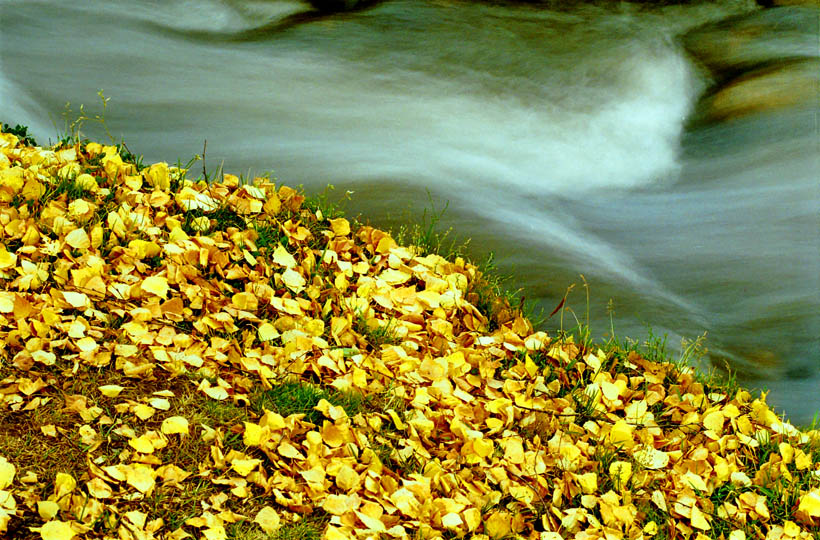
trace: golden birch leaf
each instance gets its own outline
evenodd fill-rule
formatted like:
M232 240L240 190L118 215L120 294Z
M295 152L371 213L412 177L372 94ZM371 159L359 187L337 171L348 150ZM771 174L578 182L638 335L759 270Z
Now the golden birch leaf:
M507 537L511 532L512 528L512 517L508 512L502 511L496 511L489 515L484 524L484 532L492 539Z
M16 294L4 291L0 291L0 313L12 313L14 309L15 300Z
M784 463L788 465L794 461L795 453L794 448L789 444L784 442L780 442L778 446L780 453Z
M441 519L443 527L450 529L455 529L463 526L464 522L459 514L454 512L451 512L444 515Z
M725 419L724 414L720 411L715 411L704 415L702 421L702 425L708 430L713 431L716 433L721 433Z
M521 439L517 437L508 438L505 444L505 450L504 459L511 463L518 464L524 463L524 451Z
M75 537L76 534L72 528L70 523L57 520L53 520L45 523L40 529L40 533L42 540L70 540Z
M325 469L318 464L310 469L304 471L300 471L300 474L308 484L317 489L321 489L323 487L325 479Z
M223 524L215 524L201 531L206 540L227 540L227 533Z
M84 229L80 228L72 231L66 236L65 240L68 245L75 249L88 249L91 245L91 241L88 235Z
M283 245L279 244L276 248L273 253L272 260L275 264L282 266L286 268L295 268L297 265L295 258L287 251Z
M262 528L264 532L270 535L275 533L280 527L281 523L281 519L276 510L269 506L264 506L257 514L254 519L254 522L258 524Z
M234 459L231 463L231 468L235 471L242 476L246 476L262 462L260 459L253 458L251 459Z
M282 281L291 291L298 293L302 291L306 283L305 278L301 274L294 270L289 268L282 273Z
M155 397L148 400L149 405L156 409L166 411L170 410L170 403L166 398Z
M343 465L338 472L336 476L336 483L340 489L347 491L357 489L361 482L361 479L358 473L356 473L354 469L347 465Z
M462 513L468 531L472 532L476 530L481 523L481 514L480 510L474 507L465 509Z
M0 490L3 490L10 486L14 478L16 471L16 467L11 463L4 457L0 454Z
M631 447L633 443L633 435L634 427L621 418L612 427L609 434L609 439L610 443L616 446Z
M579 487L581 487L583 493L587 494L591 494L597 492L597 473L592 472L576 475L575 476L575 480Z
M149 276L140 283L140 288L147 293L153 294L167 300L167 295L169 288L169 286L166 278L161 276Z
M633 457L637 462L645 468L655 470L663 468L667 466L670 460L669 455L650 446L642 446L636 448Z
M690 519L692 526L698 529L703 530L710 530L711 526L703 512L698 509L697 506L692 506Z
M39 515L44 521L48 521L54 518L58 513L60 509L59 505L54 501L37 501L37 510Z
M390 268L388 268L381 273L378 277L383 280L388 284L394 286L402 284L410 280L412 276L410 274L397 270Z
M248 422L244 422L243 443L247 446L251 447L260 445L263 431L263 429L260 425Z
M114 398L118 396L124 389L124 387L117 385L106 385L102 386L99 386L98 389L102 395L110 398Z
M191 229L195 231L202 232L207 232L210 228L210 219L206 216L200 216L191 220Z
M17 255L13 253L8 252L5 247L0 246L0 269L5 269L12 268L16 265L17 259Z
M343 218L339 218L337 219L330 219L329 221L333 232L335 236L345 236L349 235L351 231L349 223L347 219Z
M535 496L535 492L530 488L526 486L511 486L509 489L509 494L515 499L526 504L530 504L534 500Z
M612 480L618 489L623 489L628 481L632 474L632 466L631 462L617 461L611 464L609 468L609 473Z
M129 242L128 247L133 250L138 258L141 259L158 256L161 252L160 246L154 242L140 239L136 239Z
M150 186L151 186L158 190L168 190L170 187L170 177L168 164L164 162L158 162L160 163L155 163L150 166L147 171L143 171L143 174Z
M230 397L228 393L225 389L220 386L208 386L203 388L203 392L213 399L220 401L227 399Z
M493 454L494 448L494 444L492 440L482 438L480 439L476 439L472 441L472 448L476 455L482 458L486 458Z
M128 444L138 452L145 454L153 453L155 448L147 434L143 434L143 435L137 438L129 439Z
M161 426L161 432L165 434L174 434L189 435L189 422L185 417L179 416L175 416L164 419Z
M728 540L746 540L747 538L745 531L741 530L733 530L729 535Z
M254 294L246 292L239 292L241 293L234 294L232 298L232 303L239 309L247 311L256 311L258 307L258 299Z
M87 173L83 173L76 177L75 181L75 185L89 191L96 192L99 190L99 185L95 177Z
M282 456L287 458L304 460L305 458L297 449L287 442L283 442L277 447L277 452Z
M279 332L276 329L272 324L266 322L261 324L258 329L257 333L258 337L261 342L265 342L270 341L280 336Z
M385 532L386 528L383 522L379 519L377 519L359 511L355 511L356 515L365 526L368 530L378 532Z
M156 412L156 410L148 405L144 404L139 404L134 406L131 412L141 420L146 420L152 417Z
M152 490L155 484L154 475L153 477L154 472L152 468L146 465L145 464L136 464L129 465L125 472L125 479L127 483L142 493L147 493Z
M789 520L785 520L783 524L784 532L787 536L792 538L796 538L801 535L801 530L799 526L794 522Z
M815 489L801 496L798 510L801 511L806 512L806 514L813 518L820 517L820 489Z
M643 528L643 533L647 536L654 536L658 531L658 524L654 521L649 521Z
M347 499L347 497L343 495L329 494L322 503L322 509L331 514L336 515L341 515L345 513L349 510Z
M76 480L70 474L59 472L55 475L54 486L54 494L56 499L59 499L71 493L76 488L77 484Z
M73 307L79 309L85 309L90 307L90 301L87 295L83 293L76 292L70 291L63 291L62 294L65 300Z

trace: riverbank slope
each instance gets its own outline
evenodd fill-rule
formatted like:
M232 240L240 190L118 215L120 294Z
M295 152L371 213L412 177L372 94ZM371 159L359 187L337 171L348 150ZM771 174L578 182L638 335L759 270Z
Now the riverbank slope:
M816 538L820 531L820 439L817 431L799 431L746 390L705 378L662 357L658 348L601 344L538 331L518 312L493 296L493 287L474 264L399 245L387 232L353 222L293 189L261 177L245 183L231 174L195 179L186 166L145 165L125 147L73 141L46 150L10 132L0 134L0 344L0 531L15 538L66 540L74 538L404 538L731 538Z

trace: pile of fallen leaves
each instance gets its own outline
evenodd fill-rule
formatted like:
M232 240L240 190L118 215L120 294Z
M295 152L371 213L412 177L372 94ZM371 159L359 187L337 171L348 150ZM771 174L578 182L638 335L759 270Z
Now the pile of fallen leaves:
M260 177L246 183L227 173L216 182L190 181L184 169L159 163L144 167L120 147L88 143L44 149L6 133L0 135L0 534L15 538L223 539L228 538L530 538L535 539L816 538L820 529L820 457L816 432L801 432L744 390L701 382L689 368L649 360L637 350L602 349L537 332L516 310L481 313L482 276L472 264L397 245L389 233L322 214L297 191Z

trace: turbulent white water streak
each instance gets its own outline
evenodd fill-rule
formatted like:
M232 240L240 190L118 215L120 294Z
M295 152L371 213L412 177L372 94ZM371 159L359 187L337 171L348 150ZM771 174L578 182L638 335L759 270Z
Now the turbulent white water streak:
M327 183L355 191L354 208L381 221L425 204L425 190L452 204L446 219L482 253L496 251L504 269L512 269L530 297L540 297L549 311L581 272L592 285L594 330L609 328L603 304L614 298L618 330L641 334L644 320L658 331L692 338L708 330L715 358L726 357L746 375L761 374L777 402L803 421L819 408L818 387L820 305L816 131L810 129L812 111L798 111L684 132L686 119L707 82L682 52L675 36L687 27L749 6L739 2L650 9L622 4L557 12L525 6L495 6L472 2L388 1L366 11L327 17L291 16L308 8L301 2L200 2L2 2L0 117L29 125L41 141L53 136L65 101L98 111L97 90L111 98L107 125L149 160L187 159L208 140L209 168L223 161L228 171L274 171L285 182L317 190Z

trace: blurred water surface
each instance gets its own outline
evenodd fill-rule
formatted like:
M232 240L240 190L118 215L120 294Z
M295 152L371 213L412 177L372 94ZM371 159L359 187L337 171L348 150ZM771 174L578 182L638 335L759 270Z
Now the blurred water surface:
M461 237L470 237L477 256L493 251L502 269L549 313L580 273L591 284L591 329L599 337L611 326L605 303L614 300L614 327L620 335L668 334L670 344L708 332L709 360L720 366L727 360L746 385L771 388L770 400L798 422L808 422L820 406L820 193L816 89L794 103L766 106L772 82L752 97L764 105L711 115L698 108L714 83L739 67L714 64L728 41L695 39L702 63L687 54L680 39L690 28L755 9L747 2L699 3L687 6L647 7L622 3L551 10L541 6L448 1L396 0L340 15L318 15L301 2L201 1L138 2L119 0L77 2L0 1L0 119L29 125L41 142L55 137L66 101L99 113L98 89L111 99L106 115L109 128L149 161L183 159L201 152L206 138L208 166L253 174L271 170L282 181L317 193L328 183L355 192L349 209L385 226L419 217L430 196L439 207L450 201L443 225L452 225ZM735 40L731 52L765 60L770 68L792 61L794 47L778 33L759 32L755 41ZM583 314L585 300L577 292L571 302ZM89 124L89 135L104 135Z

